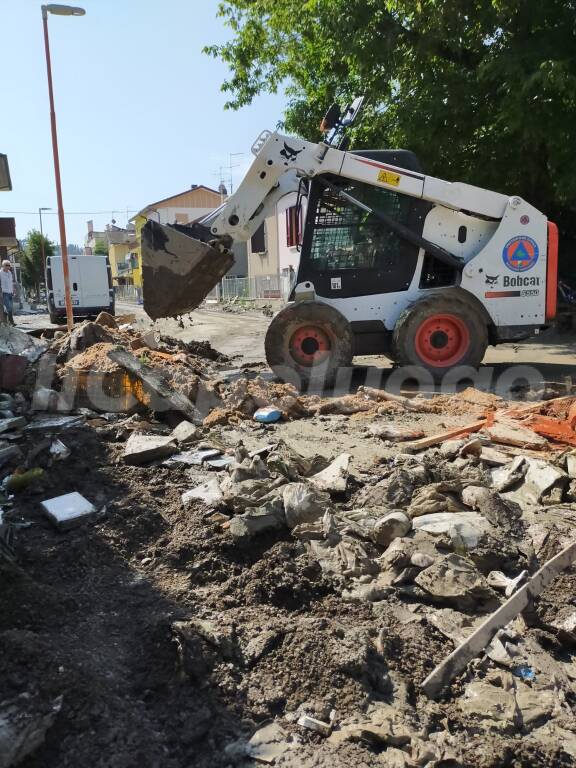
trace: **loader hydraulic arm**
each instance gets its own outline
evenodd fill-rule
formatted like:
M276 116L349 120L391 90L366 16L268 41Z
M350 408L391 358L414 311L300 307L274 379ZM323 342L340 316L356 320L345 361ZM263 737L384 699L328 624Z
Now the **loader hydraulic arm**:
M512 200L507 196L462 183L452 183L394 166L382 164L350 152L342 151L322 142L315 144L299 139L265 131L253 146L254 162L237 190L224 204L202 220L201 224L209 229L213 239L230 238L234 241L246 241L253 235L263 220L273 212L277 201L287 193L298 189L299 178L313 178L322 174L330 174L388 189L398 193L422 199L445 207L499 220Z

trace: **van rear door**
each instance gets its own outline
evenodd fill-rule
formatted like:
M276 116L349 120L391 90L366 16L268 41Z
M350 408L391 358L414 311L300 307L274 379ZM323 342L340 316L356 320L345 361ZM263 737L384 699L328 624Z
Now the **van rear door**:
M110 291L107 260L106 256L100 256L93 255L89 256L82 256L78 259L80 271L81 301L81 307L89 309L93 309L108 308L110 304Z
M51 256L47 261L47 277L49 304L55 311L65 309L65 298L62 260L60 256ZM80 302L78 257L73 256L68 258L69 270L69 276L72 304L73 308L78 307Z

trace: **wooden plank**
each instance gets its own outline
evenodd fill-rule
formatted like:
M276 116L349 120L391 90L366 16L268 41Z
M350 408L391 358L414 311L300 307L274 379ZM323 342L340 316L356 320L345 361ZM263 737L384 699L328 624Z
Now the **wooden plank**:
M533 413L538 412L540 409L553 403L558 403L567 400L573 400L576 395L566 395L568 396L563 396L546 400L539 401L526 406L516 407L512 407L498 412L498 415L509 416L513 418L518 418Z
M487 425L487 419L483 419L457 428L425 437L405 444L404 450L415 451L419 451L446 441L458 438L477 431Z
M446 686L459 674L464 670L468 663L486 648L498 630L504 627L531 604L533 600L550 584L553 579L576 560L576 541L567 546L534 574L527 583L516 592L487 619L462 643L447 657L442 661L422 683L423 692L431 698L437 697Z
M378 401L395 402L408 410L417 411L421 411L426 409L426 403L421 400L415 403L410 398L385 391L366 386L358 386L357 394L362 395L371 400Z

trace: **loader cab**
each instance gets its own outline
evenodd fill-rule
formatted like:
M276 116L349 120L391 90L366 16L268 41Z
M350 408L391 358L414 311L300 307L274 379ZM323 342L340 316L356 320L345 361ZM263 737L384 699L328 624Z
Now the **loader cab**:
M406 291L411 284L418 262L418 247L401 238L377 218L344 199L314 179L310 186L305 227L297 282L311 281L318 296L333 299ZM378 209L418 234L422 234L425 217L430 209L430 203L369 184L327 175L328 180L371 208ZM352 153L371 160L422 173L418 160L412 152L401 150L366 150ZM431 284L421 287L434 287L453 283L454 274L438 275L436 266ZM425 263L421 274L424 280L428 271Z

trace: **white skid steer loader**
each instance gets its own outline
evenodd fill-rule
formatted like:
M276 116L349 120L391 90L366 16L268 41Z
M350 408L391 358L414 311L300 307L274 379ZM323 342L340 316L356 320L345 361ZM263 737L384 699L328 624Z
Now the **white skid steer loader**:
M272 319L265 342L268 363L281 378L307 385L313 380L332 383L339 368L350 366L354 355L386 355L400 365L421 366L438 379L455 366L479 367L488 344L520 341L545 328L556 315L558 227L523 199L424 175L414 154L404 150L347 150L345 131L360 111L362 99L358 99L342 112L333 104L323 121L324 139L317 144L264 130L251 149L256 159L235 194L200 222L189 226L146 223L142 233L143 286L144 308L153 319L181 314L195 309L233 264L232 242L248 240L284 195L295 190L308 197L296 283L289 304Z

